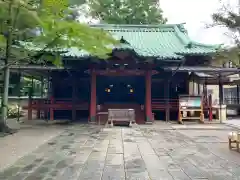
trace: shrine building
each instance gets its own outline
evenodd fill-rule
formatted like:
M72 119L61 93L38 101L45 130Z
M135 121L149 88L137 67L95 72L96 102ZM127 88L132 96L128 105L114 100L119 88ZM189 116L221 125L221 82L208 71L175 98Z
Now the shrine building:
M103 60L92 56L88 53L72 47L62 54L63 60L63 68L59 68L51 66L48 67L28 66L22 69L27 70L34 69L34 72L39 72L48 77L49 81L49 96L40 100L35 100L30 98L28 108L28 118L32 120L32 111L35 110L39 111L44 109L47 113L46 118L50 120L61 119L69 119L73 121L87 121L96 124L100 117L102 123L106 122L107 114L108 109L134 109L137 124L151 123L155 119L159 119L168 120L177 118L178 97L182 94L190 94L190 82L195 72L202 72L213 71L210 66L211 57L216 51L218 46L202 44L194 41L190 39L185 28L182 24L150 25L121 25L101 24L99 25L90 25L94 28L100 28L111 33L115 39L120 40L121 44L113 48L111 53L108 59ZM203 83L199 82L195 89L197 94L202 94ZM47 99L48 103L43 104Z

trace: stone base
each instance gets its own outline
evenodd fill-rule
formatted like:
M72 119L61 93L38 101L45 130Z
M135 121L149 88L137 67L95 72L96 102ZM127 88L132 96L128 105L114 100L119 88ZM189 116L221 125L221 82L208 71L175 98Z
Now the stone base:
M130 121L129 126L130 127L131 127L135 124L137 123Z
M114 126L113 123L109 123L108 126L110 128L112 128Z
M98 123L94 121L90 121L89 124L96 124Z
M96 124L97 123L96 120L96 116L92 116L91 118L90 116L89 123L90 124Z
M145 124L153 124L153 122L151 121L146 121Z
M132 121L129 125L129 127L135 128L139 126L138 125L135 121L133 123Z
M105 127L110 128L114 126L113 121L107 121L105 125Z

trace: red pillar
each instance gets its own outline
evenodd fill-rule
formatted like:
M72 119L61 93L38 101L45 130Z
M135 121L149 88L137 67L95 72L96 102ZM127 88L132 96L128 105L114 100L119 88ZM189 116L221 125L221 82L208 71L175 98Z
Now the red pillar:
M209 121L212 121L213 117L212 106L212 95L210 94L208 98L208 102L209 116Z
M91 97L90 102L90 116L89 121L91 122L95 122L96 120L96 108L97 104L96 99L96 71L93 69L91 72L91 95L90 99Z
M54 110L52 106L54 105L54 98L55 97L51 96L50 101L50 107L51 105L50 110L50 120L52 120L53 122L54 118Z
M33 104L33 96L32 98L33 94L33 79L32 81L32 86L29 90L28 105L28 120L32 120L32 116L33 106L32 108Z
M29 97L28 104L28 120L32 120L32 97Z
M152 111L151 96L151 83L152 85L151 79L152 81L151 77L152 73L151 75L151 70L147 70L145 76L145 83L146 87L144 88L146 89L145 96L145 108L146 118L146 122L152 122Z

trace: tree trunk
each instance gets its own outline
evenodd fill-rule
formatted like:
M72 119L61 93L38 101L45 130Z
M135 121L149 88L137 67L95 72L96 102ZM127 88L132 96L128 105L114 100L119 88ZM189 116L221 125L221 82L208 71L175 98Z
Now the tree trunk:
M10 4L9 2L8 13L9 17L8 24L7 38L6 49L6 54L4 62L4 66L6 66L4 69L4 83L3 87L2 104L1 110L0 127L0 132L6 132L6 133L10 132L10 127L9 129L6 123L8 112L8 97L9 83L10 69L8 65L10 59L12 42L13 25L13 21L12 6L14 2L14 0L11 0Z
M8 67L4 69L4 79L3 92L2 103L1 112L0 127L0 131L6 131L4 130L8 129L6 124L8 109L8 96L9 80L10 70Z

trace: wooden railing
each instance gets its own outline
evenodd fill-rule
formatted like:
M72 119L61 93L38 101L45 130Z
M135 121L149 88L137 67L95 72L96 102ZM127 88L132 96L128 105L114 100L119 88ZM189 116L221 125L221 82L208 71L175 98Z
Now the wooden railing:
M152 110L155 111L166 111L168 107L170 110L171 111L178 111L179 109L179 99L169 99L168 101L165 99L157 98L153 98L152 101ZM203 98L203 107L204 111L209 118L209 121L212 121L213 117L213 116L212 98L210 94L208 97ZM169 104L166 103L168 102Z
M224 104L229 105L240 105L240 99L237 97L224 97L223 102Z
M79 110L88 110L89 108L89 104L85 102L81 101L74 101L71 99L57 99L49 98L51 99L44 98L40 99L29 99L29 101L28 105L22 108L28 110L28 119L31 120L32 118L32 111L35 110L39 113L41 111L43 111L45 115L43 116L46 116L46 114L50 113L50 120L53 120L54 118L54 111L57 110L70 110L74 111Z
M23 107L24 109L28 110L28 119L32 119L32 111L34 110L38 111L42 111L46 114L50 113L50 119L53 120L54 118L54 111L57 110L72 110L73 112L77 110L88 110L89 108L89 103L77 100L69 99L71 98L61 99L57 99L49 98L51 99L43 98L41 98L36 99L29 99L29 101L28 105ZM178 111L179 107L179 103L178 99L170 99L168 100L169 104L167 107L167 103L166 99L157 98L153 98L152 101L152 110L155 111L165 111L168 107L172 111ZM212 109L211 98L209 97L204 99L204 109L209 115L209 119L212 119Z
M167 102L166 104L167 100L165 99L155 98L153 99L152 100L152 110L165 110L167 107ZM169 108L171 109L178 110L178 99L170 99L168 100L169 104Z
M31 99L28 105L23 107L24 109L28 109L31 108L33 110L44 109L48 109L53 108L55 110L70 110L74 108L77 110L87 110L89 105L88 104L88 103L80 101L75 101L75 105L71 99L55 99L57 100L51 99L33 99L32 101Z

